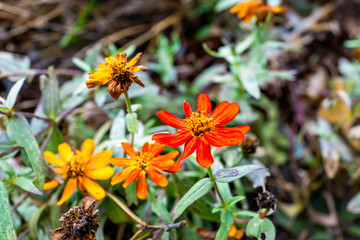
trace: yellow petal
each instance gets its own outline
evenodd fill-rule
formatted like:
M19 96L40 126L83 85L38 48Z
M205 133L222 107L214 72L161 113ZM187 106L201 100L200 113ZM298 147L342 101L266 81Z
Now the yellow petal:
M70 178L67 183L64 190L63 194L61 198L57 203L57 205L62 205L65 201L69 199L76 188L77 186L77 179L75 178Z
M129 67L131 67L135 65L139 59L142 54L141 52L137 54L132 60L125 64Z
M104 150L91 157L87 163L86 162L85 170L87 171L92 170L106 166L109 162L110 163L111 156L112 154L110 150Z
M53 171L57 173L64 178L68 177L67 176L67 170L68 172L67 168L53 168Z
M53 165L60 166L58 167L62 167L66 166L66 162L61 159L54 154L53 152L49 151L48 151L44 153L44 156L47 162Z
M65 143L63 143L58 146L58 151L62 159L66 162L70 161L70 160L74 155L69 144Z
M97 183L86 177L84 177L83 180L83 184L87 192L93 197L97 199L103 199L105 196L105 192L103 188Z
M137 181L136 191L138 198L143 200L146 199L147 195L147 184L146 180L145 173L146 172L142 171L139 176L138 180Z
M90 171L86 171L85 176L86 176L92 179L101 180L105 180L111 177L114 173L114 169L112 167L108 166L106 167L100 168L93 170Z
M43 190L47 190L55 187L59 185L59 181L58 183L56 180L52 180L44 184Z
M95 147L94 141L91 139L86 139L83 144L81 149L81 153L85 158L86 159L90 158L92 155L94 151Z

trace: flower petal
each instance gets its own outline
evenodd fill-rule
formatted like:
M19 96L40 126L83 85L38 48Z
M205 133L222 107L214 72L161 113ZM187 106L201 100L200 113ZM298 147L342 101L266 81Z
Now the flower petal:
M151 147L150 151L153 153L154 157L158 156L163 150L165 146L165 144L160 144L157 142L155 142Z
M178 160L177 162L176 162L172 165L166 168L163 168L160 170L165 171L170 173L174 173L180 171L182 166Z
M192 114L191 105L187 102L185 100L183 106L186 117L189 118Z
M215 109L212 116L213 119L211 121L212 124L220 126L225 124L231 121L235 118L239 111L239 105L236 103L232 103L227 106L220 112L216 112L216 114L213 114L215 113Z
M147 142L146 141L142 147L141 151L142 153L147 152L149 152L151 148L151 145Z
M126 142L122 142L121 144L126 154L132 158L134 157L136 152L135 151L131 145L130 143Z
M57 205L62 205L65 201L69 199L74 191L77 187L77 178L70 178L67 183L64 190L61 198L57 203Z
M84 177L83 180L83 184L87 192L93 197L97 199L103 199L105 196L105 190L97 183L86 177Z
M180 162L184 159L191 155L195 150L197 147L199 143L200 139L199 137L192 137L190 140L185 143L185 145L184 150L182 154L178 160Z
M44 156L47 162L53 165L60 166L58 167L62 167L66 166L66 162L62 159L56 156L53 152L49 151L46 151L44 154Z
M127 180L124 182L123 187L125 188L134 181L138 178L141 171L141 169L139 168L137 168L132 171L131 172L128 176Z
M230 128L226 127L216 127L215 130L208 132L202 136L213 146L218 147L230 146L234 146L244 141L244 134L240 129L247 130L246 126L241 126L241 128L239 127Z
M137 63L142 54L142 52L139 53L127 63L125 64L129 67L131 67Z
M104 150L100 152L91 157L88 161L85 166L85 170L87 171L103 167L110 163L111 156L112 154L110 150Z
M59 185L59 182L55 180L52 180L44 184L43 190L46 190L51 189Z
M113 165L120 167L128 167L132 165L136 165L137 163L137 161L129 158L120 158L114 157L116 158L111 158L110 163Z
M67 173L68 169L66 168L52 168L53 171L57 173L62 177L65 179L67 177Z
M199 164L201 166L204 168L209 168L213 164L214 160L211 154L211 151L209 143L203 138L202 137L196 150L196 160Z
M81 154L87 159L91 157L94 151L95 147L94 141L91 139L86 139L83 143L81 150Z
M124 170L114 176L113 177L111 181L111 185L114 185L121 182L125 181L128 177L131 172L137 168L136 166L131 166L124 169Z
M166 124L172 127L179 129L184 129L188 127L188 123L185 120L177 118L177 117L168 112L164 110L162 110L157 113L160 119Z
M84 175L92 179L101 180L105 180L110 178L114 173L114 169L112 167L108 166L107 167L99 168L94 170L86 171Z
M147 184L145 175L145 171L141 171L141 172L137 181L136 190L137 195L139 199L145 200L147 196Z
M231 104L227 101L223 101L221 102L216 106L211 115L212 118L216 118L217 116L222 114L225 108Z
M151 180L156 184L161 187L164 187L168 185L168 181L165 176L161 173L157 171L154 169L148 169L147 172Z
M200 94L197 100L197 110L200 112L205 112L207 117L209 115L211 111L212 105L211 107L211 102L207 94Z
M61 143L63 144L58 145L58 151L62 159L67 162L70 161L70 160L74 155L71 148L69 144L65 143Z
M182 130L175 134L162 133L156 134L152 136L152 140L153 140L161 144L164 144L171 147L177 147L185 143L192 135L190 131L189 130L185 130L185 131Z
M160 156L153 158L150 164L151 165L158 169L163 170L165 167L165 169L174 164L174 160L173 159L180 153L177 151L173 151L165 155Z

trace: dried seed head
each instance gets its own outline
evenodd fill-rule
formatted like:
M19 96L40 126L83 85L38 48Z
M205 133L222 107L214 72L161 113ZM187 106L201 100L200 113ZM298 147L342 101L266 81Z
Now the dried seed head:
M96 213L98 211L95 207L95 203L96 199L88 197L86 197L82 200L81 207L77 206L71 209L67 212L63 214L59 220L62 224L62 227L50 231L52 236L52 240L62 239L77 240L96 240L95 234L99 226L98 223L100 220Z
M275 210L277 201L273 194L270 192L266 191L262 193L258 193L258 197L256 198L255 198L257 202L257 207L258 205L259 209L263 209L263 208Z
M243 153L246 154L250 154L255 152L257 147L259 144L259 143L258 139L254 136L246 136L245 140L241 143L241 148Z

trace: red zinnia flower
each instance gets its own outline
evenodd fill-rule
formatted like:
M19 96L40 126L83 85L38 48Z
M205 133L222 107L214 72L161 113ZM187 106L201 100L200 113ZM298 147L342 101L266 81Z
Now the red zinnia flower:
M159 118L166 124L181 130L175 134L162 133L156 134L151 138L161 144L165 144L171 147L178 147L185 143L184 151L177 162L178 163L192 154L196 149L196 160L203 168L209 168L214 161L210 151L210 145L217 147L232 146L236 145L244 141L244 136L250 129L249 125L228 128L222 126L235 118L239 111L239 105L236 103L230 103L226 101L221 102L214 110L210 116L212 106L209 98L206 94L202 94L198 97L197 104L197 112L192 112L190 104L184 100L184 108L186 119L180 119L166 111L159 111L158 114Z

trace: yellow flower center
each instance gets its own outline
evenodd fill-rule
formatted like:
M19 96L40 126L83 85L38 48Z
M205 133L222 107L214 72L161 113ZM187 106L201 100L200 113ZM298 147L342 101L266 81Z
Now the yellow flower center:
M151 161L154 157L154 155L150 152L143 152L137 151L134 159L137 160L137 167L143 169L141 170L146 170L148 163L149 165Z
M67 165L68 171L68 177L70 178L74 178L80 176L84 176L85 161L84 157L80 154L75 154L73 158L69 161Z
M211 117L207 117L205 113L203 112L193 112L190 117L185 119L188 123L189 124L189 128L192 132L193 136L197 136L195 137L201 136L205 133L212 130L213 127L211 123L210 122L212 118Z

